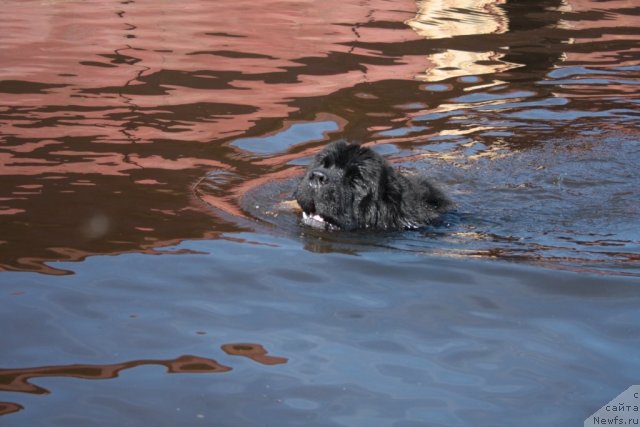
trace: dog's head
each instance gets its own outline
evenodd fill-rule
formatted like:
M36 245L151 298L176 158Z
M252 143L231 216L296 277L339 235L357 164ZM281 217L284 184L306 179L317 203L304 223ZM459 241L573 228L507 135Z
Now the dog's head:
M392 225L398 216L402 199L402 191L397 172L379 155L369 148L343 142L337 142L329 145L321 152L315 156L295 191L294 196L303 211L303 223L318 228L351 230L363 228L387 228Z

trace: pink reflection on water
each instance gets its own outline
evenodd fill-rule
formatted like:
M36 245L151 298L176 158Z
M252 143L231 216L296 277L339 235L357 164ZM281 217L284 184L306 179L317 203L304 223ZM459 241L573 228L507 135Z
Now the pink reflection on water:
M8 93L0 99L0 108L18 108L25 113L22 119L3 123L3 133L30 138L53 138L65 136L99 137L101 141L114 142L143 141L171 137L178 131L180 138L205 142L241 134L263 117L285 117L294 110L285 102L292 98L324 95L361 82L393 78L410 78L424 67L424 56L394 58L381 65L372 64L319 75L305 72L303 58L326 58L332 55L362 55L376 59L374 53L350 47L347 43L360 39L389 42L418 38L413 32L379 28L359 28L360 24L378 20L401 21L410 17L414 7L411 1L389 3L377 0L365 6L343 2L281 1L252 2L223 0L215 3L193 1L185 3L140 1L127 3L43 2L30 1L7 4L0 13L0 22L11 22L9 36L3 38L0 80L44 82L47 86L22 93ZM206 121L189 120L169 124L167 129L143 123L129 124L126 113L143 109L145 115L157 115L156 107L213 102L219 104L248 105L254 107L254 112L209 117ZM43 105L69 107L69 118L57 111L40 111ZM182 72L188 78L199 77L198 83L175 84ZM28 125L54 117L59 120L57 124L33 127ZM167 72L171 73L171 82L166 80ZM337 63L345 60L338 56Z

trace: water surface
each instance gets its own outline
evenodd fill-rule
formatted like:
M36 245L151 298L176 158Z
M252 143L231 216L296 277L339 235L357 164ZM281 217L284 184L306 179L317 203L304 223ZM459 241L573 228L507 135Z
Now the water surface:
M630 1L491 1L249 2L237 1L125 2L34 1L4 2L0 12L0 233L0 392L2 426L218 425L409 426L580 425L589 414L639 380L640 214L639 7ZM444 187L458 206L438 225L421 231L380 233L328 233L305 229L287 206L293 185L312 155L337 138L365 143L408 172L430 175Z

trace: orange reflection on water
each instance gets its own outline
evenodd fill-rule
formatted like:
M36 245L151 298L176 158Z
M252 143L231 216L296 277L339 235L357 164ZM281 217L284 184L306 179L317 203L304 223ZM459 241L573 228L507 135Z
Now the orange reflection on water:
M0 391L28 393L33 394L49 394L50 390L32 383L31 379L46 377L65 377L94 380L112 379L118 377L121 371L141 366L157 365L166 367L168 373L217 373L230 372L232 368L224 365L213 359L191 355L184 355L174 359L145 359L113 364L100 365L96 364L81 364L46 366L30 368L6 369L0 369ZM269 356L267 351L262 345L254 343L224 344L221 350L230 355L236 355L248 357L256 362L266 365L284 364L289 360L283 357ZM19 404L8 402L0 402L0 416L19 411L24 408Z
M9 414L20 411L20 410L24 409L23 406L15 403L9 402L0 402L0 416Z
M33 384L29 380L40 377L67 377L96 380L103 379L110 379L118 377L121 371L144 365L154 365L165 366L168 373L208 373L229 372L232 368L223 365L212 359L189 355L184 355L174 359L164 360L146 359L108 365L100 365L80 364L38 367L32 368L6 369L0 370L0 391L20 392L38 394L48 394L49 390Z
M267 350L262 346L258 344L244 343L236 343L234 344L226 344L222 346L222 350L231 355L244 356L262 364L269 365L284 364L289 360L283 357L269 356Z

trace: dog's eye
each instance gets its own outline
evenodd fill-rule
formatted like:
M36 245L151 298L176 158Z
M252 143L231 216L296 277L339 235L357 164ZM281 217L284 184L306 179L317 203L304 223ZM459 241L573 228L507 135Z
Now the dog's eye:
M344 177L346 181L351 182L358 180L362 178L361 170L357 167L353 166L346 169Z
M333 166L333 163L331 158L329 157L325 157L322 161L322 163L323 167L327 169Z

